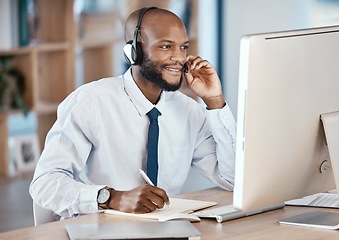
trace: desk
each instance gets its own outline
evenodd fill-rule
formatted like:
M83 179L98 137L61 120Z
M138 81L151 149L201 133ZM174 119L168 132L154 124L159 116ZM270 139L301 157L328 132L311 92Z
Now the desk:
M315 210L312 208L300 207L293 207L287 206L285 208L223 223L218 223L213 219L202 219L202 221L194 224L197 229L202 233L202 239L206 240L227 239L249 239L253 240L258 239L305 239L309 240L314 239L339 239L339 231L329 230L324 230L312 228L284 225L277 223L277 220L283 218ZM0 233L0 239L62 239L69 239L65 229L65 225L71 223L87 223L106 222L129 221L153 221L141 219L111 215L102 213L92 214L62 221L49 223L35 227L26 228ZM179 197L199 200L216 201L221 205L232 204L232 192L226 192L218 188L212 188L204 190L181 195ZM337 209L317 209L316 210L325 211L339 212Z

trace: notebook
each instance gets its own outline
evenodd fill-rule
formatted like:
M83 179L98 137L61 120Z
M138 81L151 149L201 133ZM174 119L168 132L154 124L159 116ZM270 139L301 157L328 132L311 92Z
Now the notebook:
M170 221L168 222L122 222L98 223L70 224L66 225L66 230L71 240L92 239L169 239L183 239L196 240L201 239L201 234L190 222L186 221Z
M217 205L217 203L215 202L203 201L186 199L174 198L170 198L170 205L165 205L162 209L158 209L154 211L149 213L139 214L128 213L115 210L111 209L108 209L104 210L104 213L111 214L126 216L129 216L141 218L158 219L163 216L178 213L190 213L206 208Z

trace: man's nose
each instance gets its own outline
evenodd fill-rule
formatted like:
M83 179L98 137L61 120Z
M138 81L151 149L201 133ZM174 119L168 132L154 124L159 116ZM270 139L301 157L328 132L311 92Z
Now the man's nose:
M181 49L175 49L177 50L173 50L172 55L170 59L171 60L177 62L182 63L186 62L187 53Z

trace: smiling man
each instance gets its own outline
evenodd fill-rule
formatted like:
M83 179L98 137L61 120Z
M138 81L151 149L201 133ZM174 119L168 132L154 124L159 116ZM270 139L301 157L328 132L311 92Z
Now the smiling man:
M223 96L220 80L215 69L208 61L198 57L188 55L189 41L185 27L181 20L173 13L163 9L149 8L133 12L126 21L125 32L126 43L125 54L132 65L122 76L103 79L81 86L72 93L59 105L57 120L47 135L45 147L38 163L30 188L30 193L35 203L54 212L59 216L65 218L79 214L96 212L101 208L110 208L132 213L146 213L169 204L169 197L179 194L192 166L217 185L226 190L232 190L234 182L235 138L236 125L232 114ZM203 100L207 107L203 106L179 91L182 81L186 81L189 88ZM139 170L144 170L156 185L146 184ZM148 117L150 110L157 112L157 120L153 121ZM154 133L151 126L155 126L156 142L148 134ZM151 165L151 155L155 157L155 171Z

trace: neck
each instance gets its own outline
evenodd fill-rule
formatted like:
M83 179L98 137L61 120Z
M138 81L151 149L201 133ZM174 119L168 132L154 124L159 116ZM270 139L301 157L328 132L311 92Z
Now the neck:
M139 69L138 71L138 66L133 66L132 69L132 75L133 79L143 94L151 103L155 104L159 101L162 90L162 89L157 86L151 82L149 81L141 75Z

